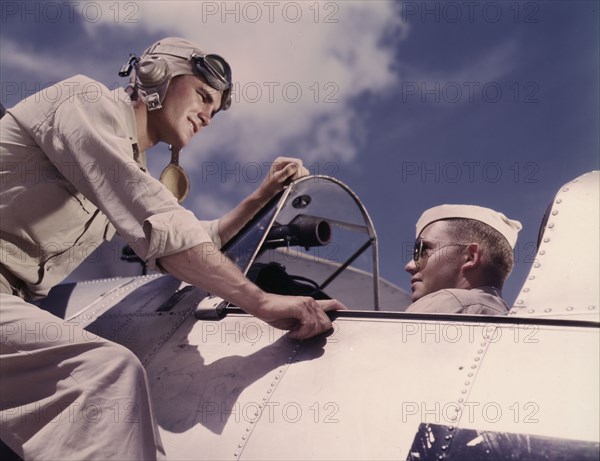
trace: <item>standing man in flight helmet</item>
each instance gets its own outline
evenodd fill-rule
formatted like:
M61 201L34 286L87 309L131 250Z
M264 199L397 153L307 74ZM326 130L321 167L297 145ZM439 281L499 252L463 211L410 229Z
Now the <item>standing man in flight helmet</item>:
M160 142L169 143L177 153L193 136L210 124L214 114L231 106L231 69L223 57L205 53L196 45L181 38L167 38L152 45L140 58L132 57L121 73L133 75L129 87L113 90L81 74L53 85L52 92L34 94L7 111L0 123L0 418L0 438L24 459L157 459L165 456L153 415L145 370L137 358L124 347L85 332L80 326L68 323L35 306L32 301L46 295L84 260L90 250L118 232L150 269L157 268L231 302L272 325L289 331L292 338L309 338L332 328L325 311L344 307L336 301L316 301L311 298L267 294L249 281L218 249L288 182L308 173L297 158L278 158L257 190L221 219L205 222L181 206L172 192L146 172L145 150ZM57 332L51 338L43 333L48 324ZM114 418L116 408L129 417ZM85 417L91 407L99 418ZM44 94L59 95L50 101Z

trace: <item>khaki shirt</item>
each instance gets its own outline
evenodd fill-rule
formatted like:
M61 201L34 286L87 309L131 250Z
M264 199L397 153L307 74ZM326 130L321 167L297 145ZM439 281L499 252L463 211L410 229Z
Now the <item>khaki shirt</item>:
M504 315L508 313L509 308L505 301L502 299L500 290L494 287L487 286L467 290L469 289L447 289L436 291L425 296L416 301L407 308L406 312L431 313L481 314L484 315Z
M60 282L106 239L110 239L116 231L152 269L156 267L156 260L206 242L215 242L215 251L220 245L217 221L201 222L189 211L181 207L171 193L162 184L147 173L144 152L138 152L134 112L130 97L123 89L111 90L86 76L75 76L27 98L8 111L0 122L0 259L3 276L14 286L16 280L25 296L34 298L46 295L52 286Z

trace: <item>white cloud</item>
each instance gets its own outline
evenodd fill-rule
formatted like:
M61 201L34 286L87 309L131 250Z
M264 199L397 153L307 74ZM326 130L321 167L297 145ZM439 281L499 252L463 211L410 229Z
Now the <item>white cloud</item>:
M67 75L71 75L82 72L77 67L77 63L69 63L66 57L63 59L37 52L31 47L15 41L8 37L3 37L0 41L0 54L2 57L2 67L12 67L20 69L29 74L38 76L48 83L57 81L63 79ZM43 75L40 75L40 70L43 70ZM6 78L2 78L6 83Z
M310 162L321 160L349 161L357 155L356 124L359 120L349 104L364 91L381 92L396 82L397 76L390 70L394 59L394 50L381 47L382 34L392 27L405 28L394 14L393 2L352 1L348 2L231 1L227 2L180 2L152 1L139 4L139 25L149 31L183 36L202 45L205 50L222 54L232 65L235 84L234 104L228 113L218 115L211 127L193 141L190 150L200 150L206 155L217 152L230 151L238 160L265 161L290 152L283 152L284 147L295 141L302 151L293 153Z
M182 36L200 44L204 50L224 55L232 66L235 85L233 106L230 111L218 115L209 129L196 137L182 155L181 162L191 175L200 173L202 162L227 158L227 162L268 162L281 155L302 157L306 165L351 162L361 149L363 109L358 98L365 92L381 94L397 82L398 77L392 70L396 51L381 44L384 34L393 28L399 40L406 35L408 25L399 21L392 1L358 1L203 1L81 2L75 11L82 15L86 34L77 37L83 47L90 39L100 44L106 34L119 27L130 36L138 29L141 36ZM77 73L88 73L93 67L96 79L114 75L114 69L99 70L94 53L85 53L77 60L57 52L50 56L40 56L26 44L2 39L2 62L30 73L44 69L44 78L55 81ZM125 57L130 50L141 54L145 43L125 43L116 53ZM228 200L213 201L214 207L206 214L211 215L230 208ZM167 164L166 153L152 164ZM193 203L191 208L203 209L207 203ZM109 86L125 82L114 77ZM222 193L229 195L224 185Z

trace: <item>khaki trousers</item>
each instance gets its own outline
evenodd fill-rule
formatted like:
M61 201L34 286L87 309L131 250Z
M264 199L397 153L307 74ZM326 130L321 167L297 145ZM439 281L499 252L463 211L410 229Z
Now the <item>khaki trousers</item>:
M24 459L47 460L143 460L164 459L164 452L152 412L145 370L135 355L127 349L87 332L76 323L65 321L13 295L0 292L0 437L12 450Z

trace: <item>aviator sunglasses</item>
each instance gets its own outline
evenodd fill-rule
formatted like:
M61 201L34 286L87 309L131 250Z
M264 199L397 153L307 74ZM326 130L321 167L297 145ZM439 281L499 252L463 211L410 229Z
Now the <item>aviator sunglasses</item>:
M420 237L417 237L414 243L412 258L415 263L422 259L426 259L431 255L426 253L426 250L432 250L431 253L432 254L444 248L451 246L468 246L468 244L464 244L458 243L435 239L428 239L437 242L445 243L446 244L434 249L428 245L427 241Z

